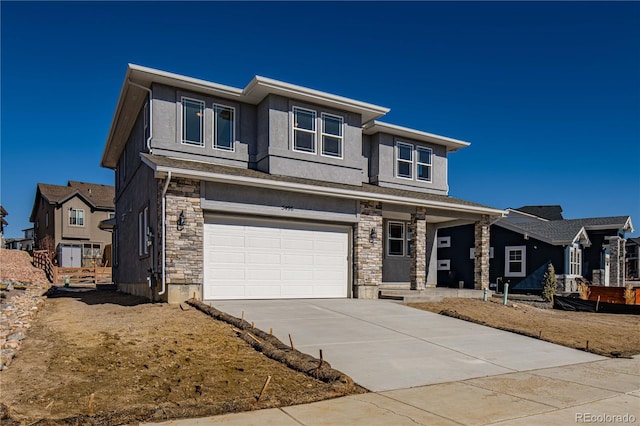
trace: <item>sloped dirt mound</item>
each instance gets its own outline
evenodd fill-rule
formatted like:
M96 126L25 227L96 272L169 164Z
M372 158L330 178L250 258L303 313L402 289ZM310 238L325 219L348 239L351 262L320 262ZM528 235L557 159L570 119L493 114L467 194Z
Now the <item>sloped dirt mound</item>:
M32 265L32 259L28 252L19 250L0 249L0 281L11 282L16 282L28 284L43 284L48 283L45 273L41 269L37 268Z

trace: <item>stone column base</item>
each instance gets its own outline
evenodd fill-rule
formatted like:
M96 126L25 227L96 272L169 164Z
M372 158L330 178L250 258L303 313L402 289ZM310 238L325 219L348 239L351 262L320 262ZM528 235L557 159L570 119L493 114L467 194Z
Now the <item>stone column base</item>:
M357 285L354 289L354 298L363 299L378 299L379 293L379 286L375 285Z

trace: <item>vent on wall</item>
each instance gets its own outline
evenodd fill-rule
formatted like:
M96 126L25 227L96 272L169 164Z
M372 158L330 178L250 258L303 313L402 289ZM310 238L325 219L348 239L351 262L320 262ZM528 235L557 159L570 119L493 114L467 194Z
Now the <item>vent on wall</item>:
M445 236L447 237L438 237L437 240L437 247L440 248L444 248L451 247L451 237L449 236Z
M449 271L450 269L450 260L448 259L444 259L442 260L438 260L437 265L437 270Z

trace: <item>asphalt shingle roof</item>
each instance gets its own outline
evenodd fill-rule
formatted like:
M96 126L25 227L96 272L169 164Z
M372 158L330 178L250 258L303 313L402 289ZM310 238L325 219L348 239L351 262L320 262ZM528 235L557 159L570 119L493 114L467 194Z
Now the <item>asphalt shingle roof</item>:
M559 205L532 205L530 206L524 206L513 209L515 210L536 216L544 219L551 220L563 220L562 211L562 207Z
M374 194L381 194L435 201L461 205L494 209L498 209L469 201L443 195L426 193L422 192L377 186L378 185L364 184L359 186L353 185L335 183L292 177L275 175L251 169L233 167L214 164L173 158L148 154L140 154L154 164L160 166L211 173L216 173L264 179L269 180L312 185L322 187L364 191Z
M58 203L72 196L76 193L80 194L89 201L97 208L112 209L114 208L115 187L107 185L89 183L73 181L69 181L67 186L63 186L41 183L38 184L38 188L41 194L51 203Z

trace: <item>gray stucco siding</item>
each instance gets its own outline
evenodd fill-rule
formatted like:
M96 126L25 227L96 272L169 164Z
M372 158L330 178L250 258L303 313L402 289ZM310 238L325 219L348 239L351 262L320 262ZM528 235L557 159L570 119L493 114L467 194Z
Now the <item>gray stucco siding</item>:
M389 134L377 133L371 139L371 166L370 182L382 186L404 189L410 188L428 192L447 195L448 191L447 172L447 152L445 146L416 141L408 138L399 138ZM396 166L396 146L398 142L409 144L414 146L414 161L411 179L397 177ZM416 179L415 160L415 149L418 147L430 148L432 152L431 182Z
M243 167L248 167L250 152L255 152L256 134L255 130L256 112L255 106L204 95L197 93L178 90L160 85L154 85L153 92L153 137L151 143L152 149L158 149L179 158L192 158L199 156L214 163L227 164L231 163L236 166ZM182 98L191 99L204 102L203 133L203 146L182 143ZM213 132L213 105L219 105L234 108L234 151L213 148L214 139Z
M267 216L344 223L356 223L358 216L358 202L354 200L297 193L245 186L206 182L203 186L201 203L203 210L236 214Z

